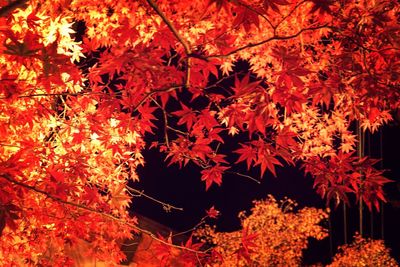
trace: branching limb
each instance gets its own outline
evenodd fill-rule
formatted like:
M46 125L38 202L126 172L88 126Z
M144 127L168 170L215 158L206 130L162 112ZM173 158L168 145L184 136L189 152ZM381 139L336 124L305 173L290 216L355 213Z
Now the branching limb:
M146 0L146 1L154 10L162 19L174 35L183 46L187 55L192 53L189 45L179 33L175 27L172 23L165 15L160 9L156 3L152 0Z
M256 47L267 43L276 40L287 40L292 39L297 37L304 32L316 30L324 28L331 28L331 27L325 24L326 25L323 25L312 27L305 28L292 35L285 36L281 36L277 35L256 43L250 43L241 47L238 48L226 54L215 55L211 55L206 57L207 59L214 58L224 58L230 56L239 52L246 49Z
M172 86L165 88L157 89L150 92L146 94L145 95L139 102L132 110L134 112L150 98L155 94L165 92L170 92L174 90L180 89L181 88L185 86L183 85L175 85L177 86Z
M185 53L187 56L192 54L192 51L189 44L186 41L179 33L178 31L172 23L165 15L160 9L156 3L152 0L145 0L162 19L177 39L182 45L184 47ZM189 89L190 83L190 70L191 60L188 56L186 61L187 67L186 76L185 87Z
M110 214L76 203L64 200L45 191L38 188L13 179L9 174L1 174L0 178L3 178L11 183L22 187L31 191L35 192L48 198L59 203L75 207L82 210L88 211L95 214L101 215L101 216L118 222L122 224L126 225L135 230L142 233L146 234L152 238L152 239L169 246L175 248L191 252L197 254L205 254L205 252L196 250L182 246L176 245L165 241L159 238L154 234L152 232L142 228L134 224L130 223L125 220L114 215Z

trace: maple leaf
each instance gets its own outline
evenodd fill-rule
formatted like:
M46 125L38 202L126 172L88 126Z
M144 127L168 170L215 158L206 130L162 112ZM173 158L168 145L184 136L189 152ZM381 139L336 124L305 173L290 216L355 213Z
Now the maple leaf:
M244 258L249 264L251 261L250 254L254 252L254 250L253 249L258 247L254 242L258 235L259 234L255 233L249 234L249 230L247 226L245 229L244 227L242 231L241 242L241 246L237 252L238 259L239 258Z
M241 146L242 147L234 151L236 153L240 155L238 159L235 163L238 163L242 161L246 161L247 167L248 171L249 170L253 161L255 162L257 158L257 149L250 145L240 144Z
M6 54L13 55L17 56L17 60L21 62L23 62L24 59L28 57L38 57L38 53L43 46L39 43L40 36L36 34L29 32L25 35L23 42L19 41L17 36L15 36L13 32L7 30L6 35L14 42L12 43L4 44L4 46L8 49L3 52Z
M297 145L297 143L295 139L297 135L292 131L291 131L289 127L285 126L282 130L279 131L276 137L276 143L279 148L279 146L285 149L289 149Z
M384 171L377 170L371 166L368 166L364 173L364 179L361 190L359 192L362 198L370 210L372 210L372 204L379 212L380 207L379 201L386 201L383 192L383 185L393 181L383 176Z
M212 140L208 138L204 138L200 137L201 138L197 138L193 145L191 149L191 151L194 157L198 157L199 158L204 162L205 162L207 157L211 154L213 153L213 151L209 144L213 141Z
M279 7L277 6L282 5L289 5L290 3L286 0L264 0L263 3L264 8L267 12L269 8L270 8L275 11L275 12L280 13Z
M213 219L217 218L220 214L220 212L218 210L217 211L213 205L209 210L206 211L206 213L209 218L213 218Z
M230 5L231 0L209 0L207 5L206 10L211 6L214 4L218 12L220 12L222 8L226 11L227 14L231 14Z
M238 5L234 10L235 14L236 12L236 17L233 23L233 27L237 27L241 25L243 26L246 32L250 32L251 30L251 26L254 24L258 29L260 23L259 18L257 13L243 5Z
M200 251L200 248L205 244L202 242L193 242L193 238L191 235L188 240L184 244L180 245L184 248L186 248L190 250L186 250L182 249L176 260L176 261L185 263L184 264L184 266L191 267L197 266L198 262L202 259L204 255L198 255L201 253L197 253L193 251Z
M127 193L125 184L121 183L121 184L111 190L111 206L117 208L117 209L126 208L129 204L131 202L131 198Z
M263 140L259 139L260 140L252 141L252 145L256 147L257 151L257 158L254 165L260 165L261 171L261 177L263 176L266 170L268 170L276 177L275 165L282 166L283 166L281 162L275 157L275 150L271 145L264 142Z
M196 124L197 125L200 127L204 127L209 131L210 131L214 128L219 126L219 124L215 117L216 112L211 110L208 108L205 109L204 108L198 116ZM195 125L194 128L196 128Z
M153 128L156 128L152 121L155 120L157 120L153 113L157 108L158 107L151 107L149 103L146 103L146 104L139 107L138 110L140 114L141 124L142 125L141 129L141 133L144 134L147 132L152 133L153 133Z
M6 225L7 226L12 230L14 231L17 229L17 225L15 221L19 219L20 218L19 214L21 211L21 209L15 205L10 203L6 204L4 204L0 203L0 237Z
M176 116L180 117L178 121L178 125L181 125L186 124L187 129L191 129L191 128L195 121L197 121L197 116L195 112L190 108L185 105L181 102L180 104L182 108L182 110L177 111L170 113Z
M240 97L244 95L253 93L254 92L258 89L258 87L261 82L261 81L250 82L250 75L248 74L245 76L244 76L242 80L238 80L240 79L236 76L235 75L235 80L234 85L232 88L232 90L234 90L236 97Z
M215 183L220 186L222 182L222 174L230 167L224 166L222 166L218 164L217 165L210 167L201 171L201 175L202 174L201 180L206 182L206 192L212 184Z
M210 78L211 73L218 80L219 74L217 66L219 63L219 61L214 59L207 59L202 55L204 52L200 51L198 52L194 52L188 56L192 57L191 64L191 83L197 85L191 87L190 90L192 93L191 103L197 98L204 95L204 88L207 84Z
M332 11L330 7L334 4L333 0L310 0L312 1L314 5L312 9L311 9L309 13L314 13L318 11L319 11L320 15L328 14L326 15L332 14Z
M293 87L303 88L304 86L304 82L301 78L302 76L306 76L312 72L307 69L304 68L299 66L290 66L292 67L288 67L281 71L277 73L279 76L277 80L277 85L280 87L292 88Z
M287 47L283 46L277 46L271 49L271 55L280 61L286 67L296 67L298 66L301 59L298 52L288 50Z
M282 163L271 154L268 152L264 152L264 153L260 155L260 153L259 153L257 161L256 160L255 165L260 165L261 171L261 177L263 176L266 170L268 170L276 177L275 165L282 166L283 166Z
M16 97L22 88L19 87L17 81L18 76L10 74L6 71L5 71L1 73L0 86L0 94L3 94L5 97L7 99Z
M156 253L158 259L160 259L160 262L161 266L169 266L168 264L170 260L173 256L172 246L167 245L169 244L173 245L172 240L172 234L166 239L161 235L158 232L158 238L166 243L157 242L154 249Z

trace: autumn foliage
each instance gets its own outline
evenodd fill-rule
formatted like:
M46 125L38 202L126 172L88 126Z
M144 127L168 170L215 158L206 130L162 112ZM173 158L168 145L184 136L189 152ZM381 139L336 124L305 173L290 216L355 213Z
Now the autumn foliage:
M313 208L304 208L295 213L293 210L297 204L288 199L278 202L270 195L266 200L255 202L251 214L247 216L243 213L239 214L242 226L242 230L228 233L222 233L216 232L212 227L206 227L197 231L200 239L210 243L213 247L212 253L216 256L211 259L210 266L301 266L303 253L303 250L307 248L309 238L314 238L320 240L327 236L327 232L320 224L329 216L324 211Z
M340 252L335 255L333 262L328 267L345 266L349 264L347 263L352 263L352 266L400 266L390 255L389 249L385 247L382 240L377 240L365 239L358 235L356 235L352 244L348 245L345 245L340 248Z
M399 6L396 1L382 0L365 1L303 0L217 0L201 1L139 0L135 1L39 0L0 0L0 261L6 265L16 262L29 265L72 264L65 251L82 239L93 245L88 255L112 264L124 258L117 241L131 236L132 232L142 231L127 210L136 191L132 184L139 179L136 169L146 163L142 153L144 149L158 149L170 164L197 166L206 190L212 186L223 184L224 173L237 173L243 163L249 168L259 168L261 176L275 174L278 166L301 164L304 170L314 178L316 191L330 203L349 202L349 194L372 208L385 200L383 185L389 181L373 165L378 161L355 154L358 138L355 129L374 132L392 119L392 112L399 108ZM245 218L245 230L239 236L252 242L252 224ZM225 147L225 139L243 136L237 147ZM293 251L293 261L298 260L298 249L305 246L303 238ZM305 227L306 221L298 223L307 231L314 224ZM245 256L252 245L242 247Z

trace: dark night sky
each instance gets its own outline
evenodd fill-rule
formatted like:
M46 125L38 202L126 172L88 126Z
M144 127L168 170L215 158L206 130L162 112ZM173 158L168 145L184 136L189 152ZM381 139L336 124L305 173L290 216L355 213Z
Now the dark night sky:
M224 231L236 230L240 225L237 216L239 211L251 209L253 200L265 198L268 194L272 194L276 199L281 199L286 196L298 202L300 206L312 206L322 208L326 205L312 188L313 180L309 177L304 177L302 172L294 167L277 168L277 179L267 172L260 185L246 178L231 174L224 175L221 188L215 185L205 192L205 184L200 179L200 168L190 164L181 169L175 164L167 167L163 155L154 149L144 152L146 166L138 169L139 176L141 181L135 184L135 188L143 190L148 194L170 204L184 208L183 212L179 211L165 212L161 206L144 198L134 198L133 203L133 210L172 228L177 231L181 231L192 228L205 214L205 210L213 205L221 212L221 216L215 222L219 230ZM400 220L396 215L400 212L399 208L393 205L396 200L400 201L400 193L398 183L394 182L386 187L387 196L389 201L384 208L384 223L385 239L388 246L392 248L393 254L400 255L400 232L399 228ZM400 168L397 153L400 149L400 128L398 124L384 127L383 134L383 168L390 170L385 174L389 179L400 181ZM329 260L329 238L324 241L310 244L311 249L305 256L305 260L310 262L325 261ZM342 206L331 213L333 247L343 243L343 219ZM348 209L348 218L349 238L358 230L358 210L353 200L353 207ZM366 138L366 152L375 157L379 157L379 133ZM375 238L381 238L381 215L374 212L373 217L373 229ZM371 229L371 214L366 211L365 216L365 233L370 237ZM225 144L225 148L233 150L238 149L237 140L230 138ZM245 164L239 164L235 170L243 173L247 172ZM259 177L259 167L249 173L254 177ZM236 157L228 158L229 162L234 162Z

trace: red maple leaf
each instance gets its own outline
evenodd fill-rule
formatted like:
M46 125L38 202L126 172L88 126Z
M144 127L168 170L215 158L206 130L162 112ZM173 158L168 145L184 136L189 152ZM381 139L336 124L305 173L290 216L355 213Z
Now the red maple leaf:
M332 12L331 7L333 4L334 3L333 0L310 0L312 1L314 5L312 9L311 9L309 13L314 13L318 11L322 15L327 14L331 14Z
M223 166L217 164L217 165L214 166L203 170L201 172L202 175L201 180L206 182L206 192L212 184L215 183L220 186L222 182L222 175L225 170L229 169L229 167Z
M276 158L267 150L264 151L260 153L259 151L258 159L255 163L255 165L260 165L261 171L261 177L263 176L266 170L269 170L276 178L276 174L275 165L282 166L283 166L281 162Z
M242 161L246 161L247 167L249 170L253 161L255 162L257 158L257 149L250 145L240 144L243 147L233 151L236 153L240 155L238 159L235 163L238 163Z
M192 126L197 119L196 113L190 108L185 105L181 102L180 105L181 103L182 110L177 111L170 113L176 116L180 117L178 121L178 125L181 125L186 124L187 129L191 129Z
M258 235L259 234L255 233L249 234L249 228L247 227L242 229L242 233L241 244L239 249L237 253L238 258L244 258L249 264L251 261L250 254L254 252L254 248L258 247L254 242Z
M217 211L213 205L209 210L206 211L207 216L210 218L214 218L214 219L218 217L220 214L220 212L218 210Z
M220 12L220 11L223 7L224 9L227 13L227 14L231 14L229 5L231 1L227 0L209 0L206 10L211 6L214 4L218 12Z
M270 8L276 12L279 13L280 11L278 5L289 5L290 3L286 0L264 0L263 3L264 8L267 12L269 8Z
M233 27L237 27L241 25L243 26L246 32L250 32L251 31L251 27L253 24L258 28L259 28L259 24L260 22L258 16L258 14L252 10L244 6L240 5L235 8L234 12L236 13L236 17L233 23Z
M250 82L250 76L248 73L246 76L245 75L241 81L236 75L234 85L232 88L232 90L234 90L236 98L242 96L246 94L249 94L257 90L261 81Z

